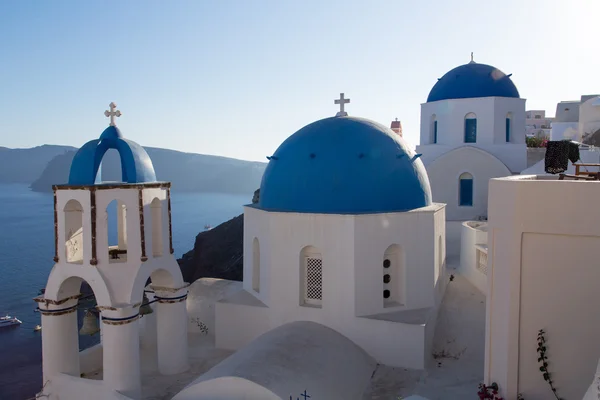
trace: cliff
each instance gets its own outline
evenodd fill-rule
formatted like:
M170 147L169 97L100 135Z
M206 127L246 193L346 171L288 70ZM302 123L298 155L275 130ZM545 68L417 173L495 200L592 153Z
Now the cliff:
M243 281L243 244L244 218L242 214L210 230L202 232L197 235L193 249L185 254L178 261L185 281L191 283L200 278L207 277L239 281ZM260 189L256 189L251 203L258 203L259 199Z
M0 147L0 183L31 183L40 176L50 161L56 157L76 148L70 146L50 145L43 145L33 148L13 149L4 147Z

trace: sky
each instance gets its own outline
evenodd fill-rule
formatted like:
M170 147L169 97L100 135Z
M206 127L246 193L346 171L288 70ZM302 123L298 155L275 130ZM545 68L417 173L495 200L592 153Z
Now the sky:
M109 121L103 114L113 100L123 114L116 122L125 136L143 145L264 162L285 138L315 120L335 115L339 108L333 102L342 91L352 102L345 107L349 115L369 118L388 126L396 117L402 122L405 138L412 145L418 144L421 105L438 78L451 69L468 62L473 51L475 61L492 65L511 75L528 109L545 109L552 117L558 101L578 99L583 94L600 94L600 57L597 26L600 0L409 1L401 0L284 0L60 1L0 1L0 146L24 148L47 144L81 145L98 137Z

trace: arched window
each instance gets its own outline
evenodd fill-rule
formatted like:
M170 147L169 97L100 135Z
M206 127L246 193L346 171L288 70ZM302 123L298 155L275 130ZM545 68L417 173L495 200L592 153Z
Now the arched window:
M66 262L71 263L83 263L83 209L81 205L77 200L71 199L66 204L63 211L64 211L65 244L65 254Z
M459 178L459 206L473 206L473 176L466 172L461 174Z
M383 303L384 307L391 307L403 305L405 302L405 259L403 250L400 245L394 244L387 248L384 254L382 265L383 273Z
M300 252L300 281L301 305L317 307L322 307L323 289L323 268L322 257L319 251L315 248L311 246L307 246Z
M505 124L505 140L508 144L511 140L511 131L512 115L513 114L509 113L506 115Z
M437 118L435 114L433 114L431 118L430 133L430 143L435 144L438 142L438 123Z
M253 250L252 273L252 287L255 292L260 292L260 248L258 238L255 237L253 241Z
M158 198L154 198L150 204L152 225L152 251L153 257L161 257L163 254L162 214L162 207L161 202Z
M118 200L113 200L108 205L106 209L105 219L107 236L109 263L122 262L126 262L127 258L127 230L126 219L127 212L125 204Z
M476 143L477 133L477 119L475 113L469 113L465 116L464 133L464 143Z

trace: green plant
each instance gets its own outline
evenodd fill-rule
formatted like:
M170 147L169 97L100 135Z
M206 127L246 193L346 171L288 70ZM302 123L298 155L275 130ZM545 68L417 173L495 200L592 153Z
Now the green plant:
M547 349L545 335L545 330L539 330L537 338L537 351L539 356L538 361L540 364L539 370L543 373L543 379L547 382L551 389L554 395L557 400L564 400L559 397L550 373L548 369L549 363L548 365Z

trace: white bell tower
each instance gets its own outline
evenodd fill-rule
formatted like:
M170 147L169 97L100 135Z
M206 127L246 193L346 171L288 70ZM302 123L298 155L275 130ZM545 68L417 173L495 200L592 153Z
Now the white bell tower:
M64 374L86 381L81 375L78 335L77 311L82 281L87 282L93 291L102 325L102 365L96 366L103 371L103 384L106 390L119 392L133 399L141 397L139 317L145 289L149 278L156 302L156 316L145 322L156 323L156 342L159 371L163 374L177 374L189 368L187 353L187 316L186 309L187 287L173 253L171 219L170 182L157 182L151 160L145 150L135 142L125 139L115 124L115 117L122 116L112 102L105 115L111 119L110 125L97 140L90 141L80 148L72 162L68 184L53 186L54 202L55 264L50 274L44 294L35 299L42 315L43 383L45 394L59 396L60 385L52 385L52 381ZM115 149L120 156L122 177L121 182L101 182L99 170L102 158L109 149Z

